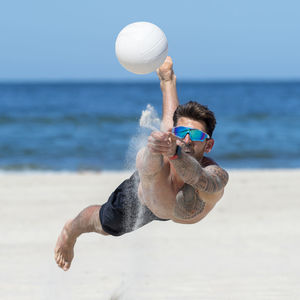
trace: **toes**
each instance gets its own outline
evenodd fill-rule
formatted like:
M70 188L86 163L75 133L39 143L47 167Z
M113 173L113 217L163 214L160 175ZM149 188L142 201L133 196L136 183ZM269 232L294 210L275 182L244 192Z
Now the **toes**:
M63 268L65 261L63 257L62 256L59 262L59 266L62 268Z
M66 271L70 268L71 262L65 260L64 255L58 251L55 251L55 253L54 257L57 264L57 265L65 271Z
M59 259L59 255L57 252L54 257L55 260L58 265Z
M60 265L61 257L61 255L59 254L56 260L57 264Z
M60 254L57 252L54 253L54 258L56 262L58 262L59 256Z
M57 262L58 266L62 268L64 264L64 260L62 255L60 253L57 260Z
M71 263L69 262L65 262L63 268L64 271L67 271L70 267Z

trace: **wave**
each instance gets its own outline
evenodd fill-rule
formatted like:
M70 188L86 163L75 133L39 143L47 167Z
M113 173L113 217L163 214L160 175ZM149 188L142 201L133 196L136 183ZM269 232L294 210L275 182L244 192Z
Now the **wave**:
M85 123L95 124L95 123L99 124L106 123L114 123L118 124L120 123L137 122L140 116L127 116L105 115L94 116L83 114L79 115L72 115L52 116L54 117L49 116L45 116L41 117L37 116L0 116L0 125L24 124L25 125L29 123L46 124L54 124L58 125L63 123L67 123L77 125Z

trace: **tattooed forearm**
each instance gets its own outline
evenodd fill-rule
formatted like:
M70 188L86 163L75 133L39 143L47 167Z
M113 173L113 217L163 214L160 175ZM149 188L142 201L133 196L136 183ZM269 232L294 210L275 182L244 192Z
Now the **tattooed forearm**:
M196 187L212 193L221 190L227 184L228 180L228 173L223 169L216 165L212 165L205 168L205 173L206 171L207 176L201 176L198 181L196 185Z
M227 172L223 169L216 165L212 165L202 168L198 161L192 157L184 153L181 153L180 158L172 161L172 163L178 173L185 183L192 185L195 189L211 193L217 192L221 190L226 185L228 180L228 176Z
M174 212L175 217L183 219L190 219L202 213L205 207L205 203L199 196L192 186L188 185L189 184L184 184L183 189L178 193L176 197L176 201L175 205Z

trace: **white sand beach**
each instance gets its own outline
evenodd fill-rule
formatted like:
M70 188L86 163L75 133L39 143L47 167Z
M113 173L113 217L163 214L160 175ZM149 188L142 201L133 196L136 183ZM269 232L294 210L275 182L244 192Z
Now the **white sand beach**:
M136 231L118 238L89 234L80 237L75 247L75 256L70 270L65 272L58 268L52 256L57 237L66 220L77 215L80 210L89 205L106 202L108 196L129 173L123 172L81 173L0 173L0 199L1 203L0 216L0 299L6 300L61 299L81 300L136 299L203 299L234 300L283 299L287 300L300 299L300 261L299 257L300 243L300 170L231 170L229 183L223 198L206 218L197 224L187 225L155 221Z

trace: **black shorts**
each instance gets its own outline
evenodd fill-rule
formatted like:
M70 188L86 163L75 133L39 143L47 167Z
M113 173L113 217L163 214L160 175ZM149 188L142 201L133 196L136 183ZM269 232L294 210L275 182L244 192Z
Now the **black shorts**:
M137 229L149 223L154 220L167 221L166 219L161 219L156 216L144 205L138 200L138 192L139 176L137 170L130 178L121 183L111 195L106 203L102 205L99 214L102 227L105 232L114 236L119 236Z

